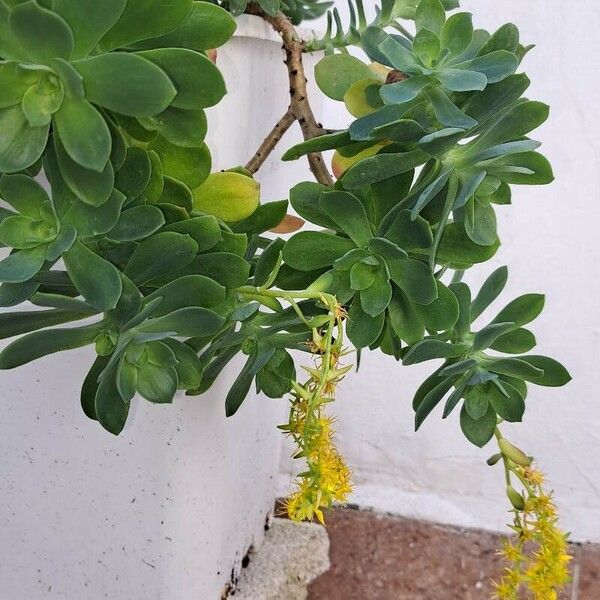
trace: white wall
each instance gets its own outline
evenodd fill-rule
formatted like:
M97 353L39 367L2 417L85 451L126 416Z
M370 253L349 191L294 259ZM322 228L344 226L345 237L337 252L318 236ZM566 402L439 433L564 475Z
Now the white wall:
M470 283L479 283L497 266L509 264L510 282L502 298L507 300L526 292L546 292L546 309L533 328L539 341L538 350L562 360L575 378L569 386L557 389L531 387L524 424L505 427L508 436L536 456L555 490L564 528L573 532L573 539L600 541L600 463L597 456L600 433L600 318L598 310L600 250L596 225L600 220L599 173L600 131L597 112L600 64L600 4L595 0L579 0L575 4L554 0L464 0L462 9L474 12L476 25L492 29L509 20L519 25L523 42L538 44L523 64L533 83L527 96L550 103L552 109L549 121L534 134L543 144L542 151L552 160L557 180L550 186L536 188L514 187L513 206L500 208L499 229L503 245L493 262L474 268L467 278ZM437 410L416 435L413 431L412 395L419 383L433 368L403 367L385 356L365 353L359 374L348 376L341 389L336 406L340 446L354 470L356 489L353 501L383 511L432 520L500 530L508 520L502 473L484 464L492 449L477 450L461 436L456 414L443 422ZM340 103L327 104L322 118L326 126L344 126L348 118ZM286 488L291 463L284 459L281 490Z

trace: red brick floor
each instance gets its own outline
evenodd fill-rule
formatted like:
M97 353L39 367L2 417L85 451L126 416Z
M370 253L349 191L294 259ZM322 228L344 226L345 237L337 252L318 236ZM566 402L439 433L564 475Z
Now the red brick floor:
M495 554L501 539L499 535L480 531L455 528L348 509L338 509L329 514L327 525L331 544L331 569L310 584L308 600L488 600L492 593L490 579L498 579L503 565ZM600 600L600 547L588 545L573 545L573 583L560 598L566 600Z

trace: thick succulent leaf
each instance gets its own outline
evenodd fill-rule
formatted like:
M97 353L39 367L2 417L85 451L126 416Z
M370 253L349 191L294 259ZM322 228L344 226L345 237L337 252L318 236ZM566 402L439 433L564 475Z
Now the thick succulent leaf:
M199 252L204 252L213 248L221 241L223 233L220 228L217 219L211 215L204 215L199 217L195 217L167 225L164 231L173 231L182 234L188 234L198 243Z
M414 150L413 151L401 153L381 153L371 157L361 160L344 173L342 180L344 186L351 189L355 189L384 180L399 174L408 172L425 163L428 157L422 150Z
M214 49L224 44L234 33L236 24L230 13L220 7L205 1L195 1L191 11L181 24L175 29L164 35L147 39L136 44L137 48L188 48L194 50L207 50Z
M119 393L116 383L116 367L112 367L109 371L103 371L101 379L96 392L94 403L94 412L97 419L104 429L115 435L119 435L124 428L128 415L130 404L123 401Z
M216 306L225 300L226 294L225 288L210 278L200 275L186 275L161 287L150 294L144 300L145 305L157 298L163 298L161 302L153 313L154 316L161 316L186 307L196 307L210 308Z
M431 228L428 222L420 216L413 220L410 210L401 210L396 214L391 222L384 232L385 238L393 242L402 248L408 251L421 250L428 248L433 244L433 237Z
M491 84L499 82L515 72L519 62L517 57L514 53L503 50L499 50L478 57L470 61L453 66L457 69L462 69L475 71L480 73L485 76L487 81Z
M163 226L165 221L162 213L157 207L153 206L142 205L130 208L122 212L116 224L106 235L109 239L120 242L137 240L147 238Z
M48 214L47 209L49 203L49 199L48 195L41 185L31 177L21 174L15 174L13 175L3 175L0 179L0 197L14 208L18 212L23 215L35 220L41 220Z
M30 125L34 127L47 125L50 123L52 116L59 108L64 98L64 92L62 87L57 87L51 90L48 89L49 86L46 78L41 78L37 84L30 87L23 96L21 104L21 108Z
M493 437L497 422L496 413L490 405L485 414L478 420L473 419L469 414L464 404L460 414L460 421L461 429L466 438L472 443L480 448L486 445L490 440Z
M403 358L403 365L409 365L416 364L434 359L447 358L455 358L464 354L469 348L463 344L452 344L433 339L425 339L411 346L405 354Z
M124 273L136 283L144 283L148 281L181 269L190 264L198 250L198 244L189 236L171 232L161 232L145 240L136 248L125 269Z
M142 397L151 402L160 404L171 403L178 387L178 376L175 367L162 367L148 363L137 370L137 390Z
M177 94L172 103L173 107L191 110L214 106L222 99L226 92L225 82L219 70L211 60L201 53L182 48L162 48L137 53L137 54L157 65L166 73L177 90Z
M431 85L431 79L427 76L414 76L408 78L403 81L382 86L380 93L383 100L386 104L396 104L409 102L417 97L426 86Z
M489 85L483 91L473 94L466 102L463 106L463 111L481 124L498 115L499 112L518 100L523 94L529 86L530 81L525 74L516 74L508 77L501 82Z
M552 387L558 387L566 385L571 380L571 376L565 367L557 361L549 357L536 355L520 356L519 359L534 367L543 371L543 376L528 379L537 385Z
M169 142L175 145L185 147L199 147L203 142L207 132L207 119L204 111L200 109L196 110L187 110L171 107L155 116L151 117L140 118L141 124L148 129L156 131Z
M544 372L543 368L538 368L534 365L527 362L523 359L529 357L521 357L519 358L497 358L486 360L485 367L487 370L498 374L534 382L543 378Z
M440 281L436 279L437 293L437 298L429 304L425 305L417 303L411 303L412 308L420 320L427 329L432 332L437 332L449 330L455 325L459 317L459 309L458 302L455 295Z
M78 164L85 168L102 173L109 159L111 150L111 136L107 124L99 112L86 100L66 97L61 106L54 117L54 124L61 143L69 157Z
M435 74L436 79L448 90L456 92L461 92L479 90L484 90L489 80L484 74L474 70L462 69L452 69L448 68L440 71Z
M139 41L164 35L174 30L182 24L192 10L193 0L136 0L135 2L129 1L116 24L102 37L99 46L103 51L107 51L132 44Z
M283 250L284 261L293 268L302 271L311 271L332 265L334 261L356 247L352 241L329 233L310 231L296 233L286 244Z
M376 317L384 312L391 300L392 296L392 287L389 281L388 277L384 268L380 267L375 272L375 276L372 282L367 288L360 291L360 298L362 310L372 317Z
M393 280L406 294L411 300L417 303L427 305L434 301L437 297L437 288L435 279L428 266L423 262L409 258L395 266L390 265L390 275Z
M491 147L509 141L519 139L538 127L548 118L549 112L549 108L546 104L536 101L527 101L516 105L488 128L485 132L467 146L469 152Z
M416 343L422 339L424 334L424 327L422 321L418 317L412 305L404 293L397 287L393 285L393 296L388 308L389 319L392 327L397 336L408 344L412 344Z
M518 328L503 335L496 339L490 347L495 351L510 354L518 354L528 352L537 345L536 338L532 332L524 328Z
M492 382L485 385L486 392L488 396L490 404L499 417L509 422L521 422L525 409L525 405L524 398L516 388L506 382L502 382L502 388L508 395L504 395L496 385Z
M73 65L82 77L86 93L86 98L93 103L128 116L139 117L153 116L165 110L175 97L177 90L165 72L150 61L134 54L117 52L108 54L103 54L73 62Z
M283 220L286 215L288 204L287 200L269 202L261 205L248 217L231 225L231 229L236 233L259 234L274 228L278 226Z
M60 309L55 310L41 311L22 311L14 313L4 313L0 314L0 339L4 339L18 335L35 331L56 325L83 319L94 313L93 309L86 314L76 311L71 311Z
M38 359L44 356L66 350L78 348L92 343L101 330L100 323L79 328L71 329L51 329L27 334L8 345L0 354L0 369L11 369Z
M259 344L252 354L248 358L244 366L236 379L227 395L225 403L225 411L227 417L233 416L242 404L248 393L252 382L257 373L266 365L276 352L276 348L267 345Z
M427 95L430 101L437 119L442 124L448 127L460 128L465 129L470 129L477 125L477 122L457 107L441 89L436 87L427 90Z
M319 199L319 207L340 229L354 241L357 246L364 247L373 236L369 222L363 205L358 198L349 192L337 191L322 193Z
M0 108L4 108L20 104L24 95L37 78L22 68L18 62L4 62L0 67Z
M347 333L348 337L354 346L358 349L370 346L378 339L383 329L385 321L385 313L383 312L375 317L368 314L362 309L361 304L360 297L356 296L350 308L347 324Z
M56 57L67 59L71 57L74 47L73 33L64 19L54 12L45 8L33 0L18 4L13 8L10 14L10 28L14 36L25 53L30 62L43 64Z
M114 180L114 172L111 162L107 161L104 169L100 172L86 168L71 159L64 148L58 136L54 136L54 146L60 170L64 181L74 194L82 201L92 206L99 206L106 202L113 192Z
M456 13L449 17L442 28L440 36L441 44L443 48L447 48L452 56L458 56L468 49L473 39L473 33L472 15L469 13Z
M479 317L494 301L504 289L508 278L508 270L506 266L502 266L494 271L485 281L472 303L471 308L471 318L473 321Z
M62 256L68 273L74 285L89 304L99 310L110 310L116 306L122 291L122 281L118 270L110 263L78 241Z
M206 276L216 281L227 289L234 289L247 283L250 269L250 264L242 257L229 252L211 252L211 253L198 256L193 265L196 272Z
M156 151L160 158L162 165L164 174L180 181L192 190L198 187L206 180L210 173L211 167L211 157L209 149L204 143L200 146L196 148L183 148L172 144L160 136L150 144L149 149Z
M211 310L200 307L187 307L159 317L150 319L138 327L138 331L145 333L163 333L170 332L174 335L185 337L198 337L211 336L218 332L224 322L224 318Z
M19 105L0 109L0 129L3 133L0 137L0 173L15 173L31 166L39 159L43 152L48 138L49 124L44 126L32 127L28 122Z
M544 185L552 182L554 177L551 165L544 156L536 152L527 152L522 154L516 154L494 160L486 167L490 175L494 175L501 179L504 183L527 185Z
M467 267L477 263L485 262L494 256L500 245L498 239L494 244L487 246L483 246L476 244L468 238L463 228L457 223L450 223L445 227L436 255L436 262L439 264L454 265L460 267Z
M63 18L69 26L74 36L74 44L73 59L85 57L92 51L106 32L111 29L119 19L127 3L127 0L103 0L99 2L95 0L78 0L74 2L70 0L52 0L52 10Z
M379 45L378 50L383 53L393 67L403 73L410 75L419 75L423 73L423 67L419 63L411 52L401 43L388 35Z
M415 16L415 23L418 31L425 28L440 34L446 20L445 10L444 6L440 0L421 0L417 6Z
M92 420L98 420L95 408L95 399L99 384L98 378L107 366L109 358L102 356L97 356L89 371L85 376L81 390L80 397L81 406L85 415Z
M53 225L43 221L34 221L27 217L19 215L14 215L4 219L0 223L0 242L6 246L17 249L23 249L32 248L49 242L56 236L56 230Z
M0 307L4 307L15 306L29 299L37 290L40 284L34 281L28 281L20 283L4 283L0 285Z
M311 223L330 229L335 229L336 225L334 221L327 216L321 209L319 205L319 199L322 193L331 190L328 186L314 182L301 182L290 189L290 204L299 215Z
M418 404L415 409L415 430L418 430L422 424L429 415L443 399L452 387L455 381L455 377L436 378L427 386L428 389L422 390L420 395L418 390L414 403L419 396ZM426 392L424 396L420 397L425 390ZM434 387L430 386L435 383Z
M308 153L313 152L322 152L328 150L341 148L348 145L352 141L348 131L340 131L329 134L326 134L310 139L298 144L287 150L282 156L282 161L289 161L296 160Z
M21 250L11 254L0 262L0 282L7 283L19 283L24 282L30 279L39 272L43 265L45 260L45 246L38 246L34 248Z
M142 148L134 147L128 147L126 156L122 166L117 173L115 179L115 187L130 199L134 199L140 196L144 192L150 181L152 169L152 165L150 157L150 153Z
M321 91L328 97L343 102L344 96L350 87L356 82L373 77L373 73L368 65L357 58L347 54L330 54L321 59L315 67L315 79Z
M542 312L545 301L544 295L538 294L527 294L517 298L509 303L494 319L491 323L503 323L512 322L519 327L531 322Z

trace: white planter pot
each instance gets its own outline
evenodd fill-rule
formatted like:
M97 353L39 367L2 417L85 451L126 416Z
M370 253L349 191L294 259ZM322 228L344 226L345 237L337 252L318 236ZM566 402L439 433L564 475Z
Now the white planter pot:
M16 370L2 373L0 432L0 596L7 600L38 600L55 597L66 600L142 600L219 600L250 545L260 543L266 518L272 510L281 436L275 426L285 420L285 402L250 395L234 419L224 418L224 397L241 365L241 359L230 365L209 393L197 398L178 395L173 406L157 406L136 398L126 430L116 439L84 416L79 406L79 391L83 377L93 360L93 350L85 349L46 358ZM219 52L218 64L223 69L230 93L222 105L209 114L210 138L216 169L244 163L287 106L287 86L279 41L261 21L243 18L235 38ZM265 199L279 199L290 178L267 166L266 178L261 177Z

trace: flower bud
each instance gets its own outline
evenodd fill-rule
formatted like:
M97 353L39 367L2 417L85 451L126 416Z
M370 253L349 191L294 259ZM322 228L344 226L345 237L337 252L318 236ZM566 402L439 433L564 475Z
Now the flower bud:
M498 443L502 454L516 464L520 466L526 467L530 466L532 462L532 458L528 457L524 452L512 444L507 440L505 438L501 438Z
M515 509L519 510L523 510L525 503L523 496L518 492L514 489L512 485L507 486L507 495L511 503Z

